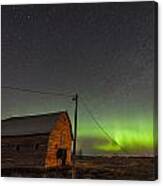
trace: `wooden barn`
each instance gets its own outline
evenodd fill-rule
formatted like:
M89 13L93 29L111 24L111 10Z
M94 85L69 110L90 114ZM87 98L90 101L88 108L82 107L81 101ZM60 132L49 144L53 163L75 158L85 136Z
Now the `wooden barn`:
M1 167L4 168L47 168L58 167L66 165L72 165L71 156L72 132L71 122L67 112L59 112L57 113L52 113L43 115L29 116L19 117L15 117L4 120L2 120L1 125Z

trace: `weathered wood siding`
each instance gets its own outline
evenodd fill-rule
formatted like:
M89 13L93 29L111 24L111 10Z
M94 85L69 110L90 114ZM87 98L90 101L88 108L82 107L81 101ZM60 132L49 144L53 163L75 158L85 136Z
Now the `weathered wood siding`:
M50 134L48 144L47 155L45 161L45 167L52 167L61 166L61 161L57 159L57 150L60 148L66 149L67 153L66 161L66 165L70 165L72 164L71 159L71 146L72 142L71 129L70 122L66 115L66 114L63 113L60 117L59 119L52 130Z
M65 149L67 153L66 158L65 164L67 165L71 165L71 144L72 140L71 129L71 124L67 114L63 112L63 113L60 114L59 118L52 123L52 129L46 134L32 134L22 135L6 136L2 136L2 146L1 153L2 157L1 160L2 164L2 168L28 168L33 167L37 168L46 167L46 168L53 167L61 166L62 160L58 158L57 160L57 153L58 149Z
M44 135L38 134L40 135L32 135L18 136L14 136L2 137L1 140L2 145L1 152L1 162L2 168L10 168L15 167L13 168L20 167L43 167L46 155L48 140L48 134L42 134Z

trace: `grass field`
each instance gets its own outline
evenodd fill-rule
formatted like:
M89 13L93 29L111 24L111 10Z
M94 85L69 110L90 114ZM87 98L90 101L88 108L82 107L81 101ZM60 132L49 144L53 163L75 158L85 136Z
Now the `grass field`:
M157 179L157 158L149 157L130 157L122 156L104 157L82 156L81 158L77 157L76 164L76 178L81 179L98 179L131 180L153 180ZM71 167L61 167L63 168L51 169L46 170L44 169L26 168L2 169L2 173L1 171L2 176L17 177L33 177L56 178L72 178L72 171Z

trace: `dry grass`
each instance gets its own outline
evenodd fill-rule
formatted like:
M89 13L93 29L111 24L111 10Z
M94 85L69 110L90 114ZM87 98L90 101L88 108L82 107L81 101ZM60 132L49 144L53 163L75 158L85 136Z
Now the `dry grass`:
M77 157L76 166L76 178L83 179L110 179L133 180L153 180L157 179L157 159L152 157L109 157L111 158L105 157L94 157L84 156L81 158ZM2 176L17 177L37 177L60 178L72 178L72 172L71 167L62 167L64 168L52 169L47 169L49 170L42 169L26 168L2 169Z

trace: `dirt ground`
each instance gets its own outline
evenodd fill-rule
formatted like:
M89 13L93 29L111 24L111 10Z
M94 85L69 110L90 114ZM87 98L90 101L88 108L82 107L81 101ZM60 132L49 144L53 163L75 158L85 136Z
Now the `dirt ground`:
M80 157L77 157L76 164L76 168L75 170L76 174L75 178L82 179L96 179L117 180L153 180L157 179L157 158L149 157L125 157L121 156L107 157L97 157L84 156ZM52 169L47 169L49 170L41 169L37 169L29 168L25 169L20 168L10 169L2 169L1 173L5 178L5 176L14 177L33 177L56 178L72 178L72 168L70 167L62 167L64 168Z
M83 159L79 159L77 163L77 177L80 178L104 179L129 180L155 180L157 177L157 159L156 159L152 157L112 157L108 158L100 157L83 157Z

